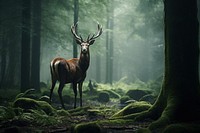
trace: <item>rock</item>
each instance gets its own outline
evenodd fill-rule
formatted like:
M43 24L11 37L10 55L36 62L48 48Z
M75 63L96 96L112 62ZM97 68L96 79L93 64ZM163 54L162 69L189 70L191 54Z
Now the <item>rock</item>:
M144 90L129 90L126 94L126 95L135 100L139 101L140 98L146 95L152 93L150 91Z
M128 96L122 96L120 99L120 104L124 104L128 101L132 99Z
M100 92L98 97L98 101L102 103L104 103L109 102L110 98L109 94L107 93L109 92Z
M152 104L155 102L156 98L157 97L152 95L152 94L148 94L146 95L139 99L141 100L138 101L144 101L148 102Z

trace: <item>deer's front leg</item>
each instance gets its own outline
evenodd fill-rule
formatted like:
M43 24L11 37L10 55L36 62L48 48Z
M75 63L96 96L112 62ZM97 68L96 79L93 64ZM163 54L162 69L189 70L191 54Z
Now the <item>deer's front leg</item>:
M74 108L76 108L76 104L77 92L77 83L73 83L73 87L74 95Z
M82 108L82 86L83 82L82 82L78 84L78 86L80 97L80 105Z

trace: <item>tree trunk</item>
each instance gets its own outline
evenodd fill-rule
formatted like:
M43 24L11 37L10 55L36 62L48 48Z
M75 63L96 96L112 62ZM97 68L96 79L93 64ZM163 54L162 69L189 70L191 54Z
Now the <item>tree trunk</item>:
M39 0L35 0L37 1L33 1L33 21L32 19L33 23L32 22L33 26L33 30L32 33L33 31L32 38L32 55L31 72L31 77L32 87L33 87L38 91L40 91L40 41L41 35L40 37L41 27L41 1Z
M96 57L96 80L99 84L101 81L101 58L99 54L97 54Z
M105 83L109 83L109 79L110 77L109 72L110 68L109 70L110 66L109 59L110 57L109 48L110 50L109 45L109 31L107 31L106 34L106 76ZM110 24L109 19L109 11L107 6L107 16L106 29L109 29L109 22Z
M200 121L200 98L199 88L198 63L199 50L198 43L198 31L197 8L197 1L195 0L187 1L189 0L164 0L165 10L165 72L164 79L161 92L155 104L147 112L143 112L140 116L136 117L136 121L137 120L148 118L158 119L150 125L149 129L153 130L159 128L164 128L168 125L174 123L180 123L187 122L185 123Z
M74 26L78 21L79 7L79 0L74 0ZM76 58L77 58L78 52L77 48L77 44L74 38L73 41L73 57ZM77 30L76 33L78 33Z
M112 86L113 78L113 63L114 55L114 51L113 47L114 49L113 45L114 41L113 43L114 37L114 31L113 33L114 27L114 10L113 1L114 0L110 1L110 8L109 6L110 10L110 31L111 29L110 35L110 39L109 37L110 41L110 58L109 56L110 62L109 60L110 64L110 69L109 73L110 77L109 82Z
M30 10L31 0L23 0L22 3L22 32L21 49L21 91L23 92L29 88L30 88L30 16L31 18Z

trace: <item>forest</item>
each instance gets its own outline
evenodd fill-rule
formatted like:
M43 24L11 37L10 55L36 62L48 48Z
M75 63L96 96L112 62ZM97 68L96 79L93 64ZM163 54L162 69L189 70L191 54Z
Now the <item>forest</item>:
M0 0L0 132L5 133L15 132L24 133L95 133L192 133L200 133L200 120L199 47L199 36L200 0L194 0L107 0Z

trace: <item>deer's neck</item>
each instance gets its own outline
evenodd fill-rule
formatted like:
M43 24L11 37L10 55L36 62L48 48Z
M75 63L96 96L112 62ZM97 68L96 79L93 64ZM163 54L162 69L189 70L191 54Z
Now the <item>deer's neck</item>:
M90 60L90 53L88 52L86 53L82 53L81 51L79 61L79 65L81 69L84 73L86 72L89 66Z

